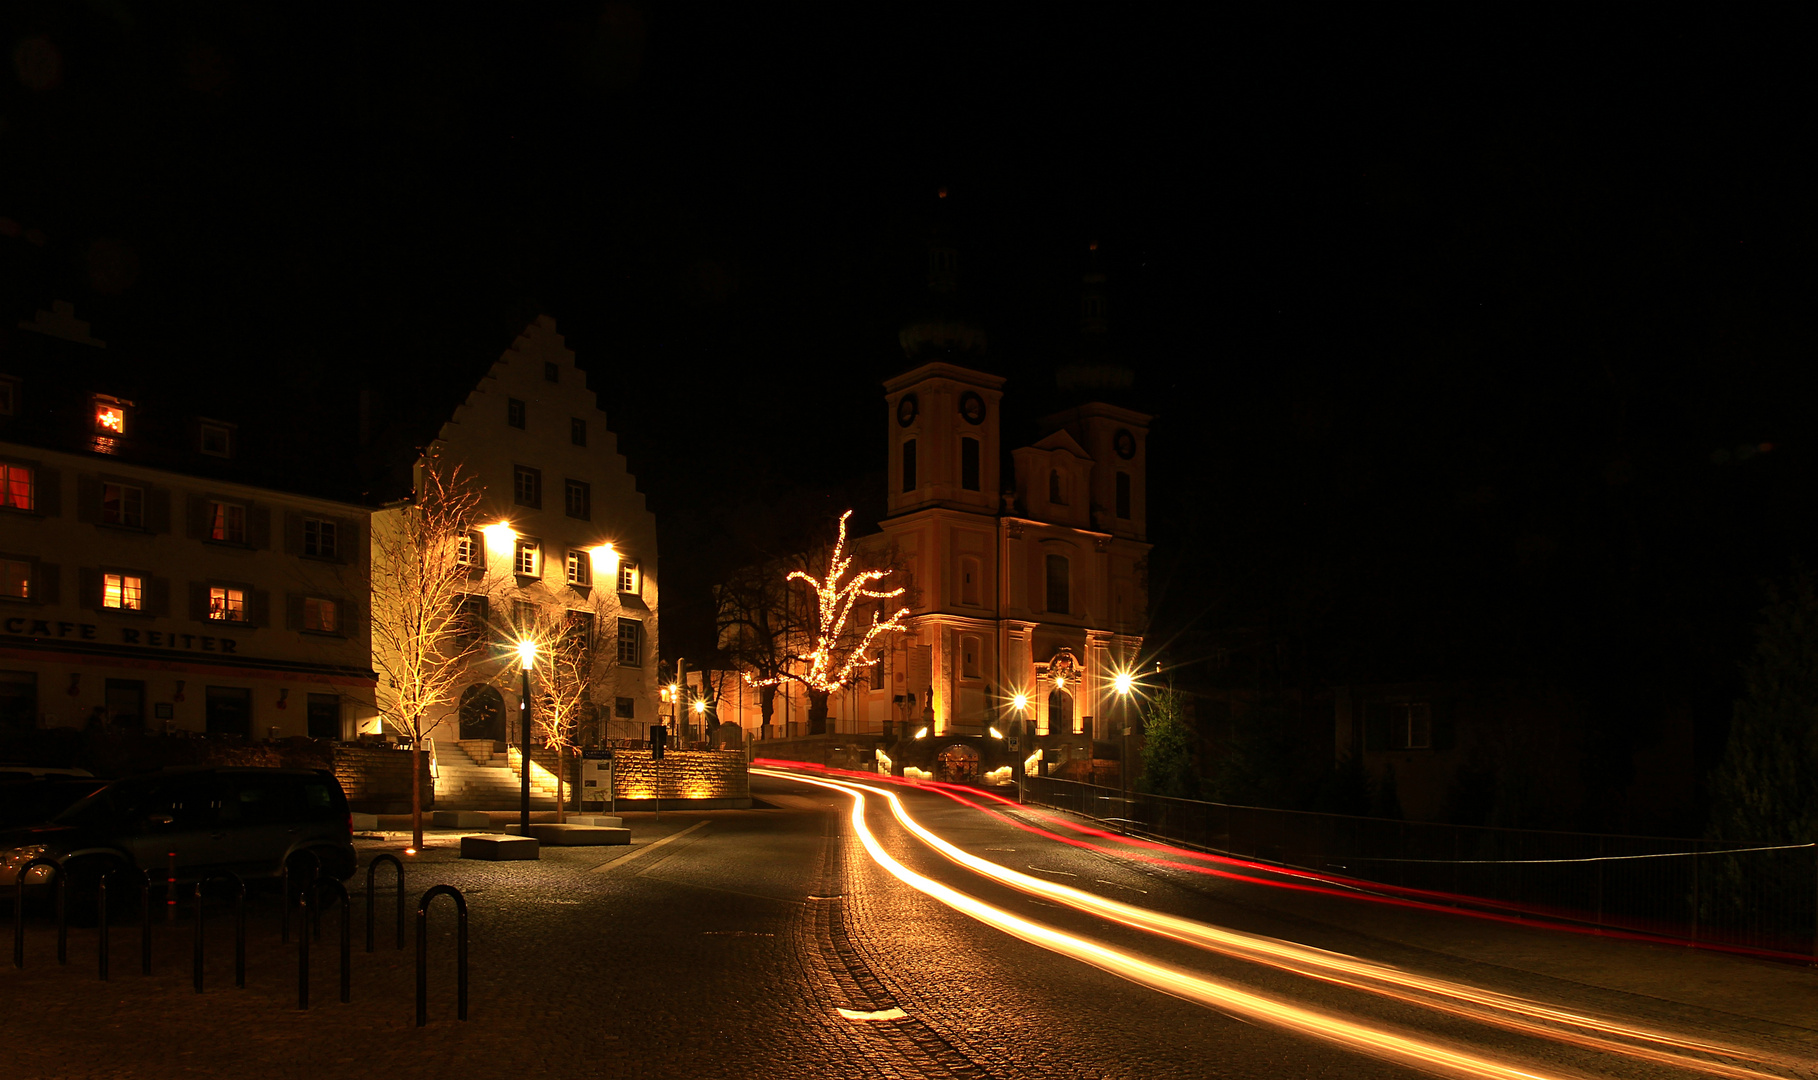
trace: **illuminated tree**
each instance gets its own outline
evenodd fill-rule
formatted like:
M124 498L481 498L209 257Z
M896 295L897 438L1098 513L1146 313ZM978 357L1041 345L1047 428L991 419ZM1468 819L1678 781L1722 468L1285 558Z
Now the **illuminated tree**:
M879 662L871 646L884 633L905 631L902 621L911 611L905 606L884 617L880 606L863 605L871 610L869 623L855 610L865 600L890 600L904 595L904 588L885 590L870 587L893 572L886 569L853 570L855 557L846 552L849 510L839 518L837 538L822 562L824 573L818 577L804 569L788 573L784 583L799 583L811 590L812 613L801 642L807 645L806 651L791 651L781 669L769 676L747 672L745 678L754 686L774 685L785 679L802 684L808 694L810 735L825 733L828 696L846 685L855 671Z
M471 632L461 601L476 589L470 578L470 552L463 553L481 492L457 467L444 465L432 453L418 463L414 498L382 509L373 519L371 633L379 712L412 742L412 824L414 845L420 849L423 842L422 791L423 747L465 684L468 665L482 656L484 636Z

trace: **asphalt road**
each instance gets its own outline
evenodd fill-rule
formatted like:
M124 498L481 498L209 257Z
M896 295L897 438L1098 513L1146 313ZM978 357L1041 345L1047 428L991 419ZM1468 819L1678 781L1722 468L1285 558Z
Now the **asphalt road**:
M96 979L94 930L74 931L69 966L57 966L50 929L32 925L25 970L6 968L0 1026L16 1077L324 1076L588 1077L1379 1077L1428 1075L1428 1071L1344 1046L1308 1028L1205 1005L1147 987L1079 958L1084 948L1124 950L1166 969L1310 1013L1558 1076L1682 1076L1698 1071L1436 1010L1428 1001L1398 998L1202 949L1023 891L958 865L913 835L873 796L864 820L881 852L911 871L1047 929L1050 948L1013 936L908 885L877 862L857 837L848 794L790 780L753 778L759 810L631 816L632 849L546 848L538 863L463 862L448 835L409 859L412 897L438 881L461 887L470 905L471 1014L455 1020L452 909L433 910L430 1025L414 1026L414 952L390 949L390 898L379 892L379 953L362 953L363 925L355 923L352 1005L336 1001L336 911L312 951L312 1008L296 1008L296 948L278 942L274 897L252 903L248 988L233 987L228 920L211 922L206 993L191 990L189 924L156 927L154 975L138 973L136 929L115 927L111 982ZM1313 946L1475 986L1746 1049L1753 1061L1702 1050L1689 1056L1709 1067L1775 1075L1818 1075L1818 1034L1798 995L1818 1003L1818 979L1805 970L1758 965L1722 970L1730 996L1758 993L1762 1005L1723 1011L1687 994L1655 993L1620 983L1683 961L1659 952L1605 942L1556 944L1519 928L1444 927L1400 913L1185 872L1067 845L1018 826L1043 823L1037 814L990 815L927 791L904 793L907 813L960 848L1011 870L1204 924ZM1608 979L1563 969L1562 947ZM404 845L363 840L363 859Z

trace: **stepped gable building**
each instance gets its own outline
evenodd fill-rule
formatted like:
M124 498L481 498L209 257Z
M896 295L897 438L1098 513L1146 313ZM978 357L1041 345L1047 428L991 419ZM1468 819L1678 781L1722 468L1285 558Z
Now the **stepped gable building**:
M446 421L426 449L444 464L456 466L483 490L479 527L465 545L473 566L473 592L462 602L493 647L471 670L471 682L434 732L438 762L494 764L508 741L516 745L520 703L512 638L518 627L554 622L590 641L597 668L589 696L597 713L589 720L586 738L642 739L648 725L657 723L658 557L655 521L607 425L608 419L550 316L532 320ZM376 512L374 528L382 531L395 508Z
M355 494L334 489L337 473L317 454L315 471L295 466L309 447L287 448L232 415L207 415L158 373L109 351L67 303L59 302L0 334L0 737L36 729L106 725L153 731L197 731L260 739L301 735L344 739L376 717L367 613L370 518Z

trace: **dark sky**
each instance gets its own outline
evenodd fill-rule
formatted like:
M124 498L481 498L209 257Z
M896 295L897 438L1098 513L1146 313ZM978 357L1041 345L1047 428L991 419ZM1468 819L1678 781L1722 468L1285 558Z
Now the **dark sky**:
M1543 671L1619 695L1666 672L1698 671L1692 696L1726 694L1763 577L1785 573L1812 541L1813 89L1797 26L1754 13L1676 24L1641 6L1582 15L1515 6L1132 14L1113 4L981 16L972 7L601 5L455 7L21 2L0 23L8 66L0 90L0 241L19 306L70 297L115 349L168 372L172 390L335 396L353 372L405 399L418 386L465 387L537 310L553 313L581 359L661 523L677 632L733 525L756 533L881 495L881 379L902 367L895 331L918 304L924 238L941 186L961 250L964 299L988 329L1012 421L1066 401L1052 375L1074 345L1079 276L1090 241L1110 274L1116 349L1137 373L1124 402L1151 411L1157 633L1192 655L1218 641L1289 641L1313 681Z

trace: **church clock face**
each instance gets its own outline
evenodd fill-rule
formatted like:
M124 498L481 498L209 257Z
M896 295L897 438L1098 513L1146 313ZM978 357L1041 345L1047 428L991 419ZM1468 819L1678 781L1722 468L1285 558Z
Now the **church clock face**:
M986 404L978 393L971 391L967 391L959 398L959 410L963 418L972 425L978 425L982 423L986 414Z
M901 427L907 427L914 423L919 411L919 403L915 394L908 394L899 400L896 412L897 421Z
M1136 452L1136 445L1134 437L1127 429L1120 429L1114 433L1114 449L1119 458L1126 460L1132 459Z

